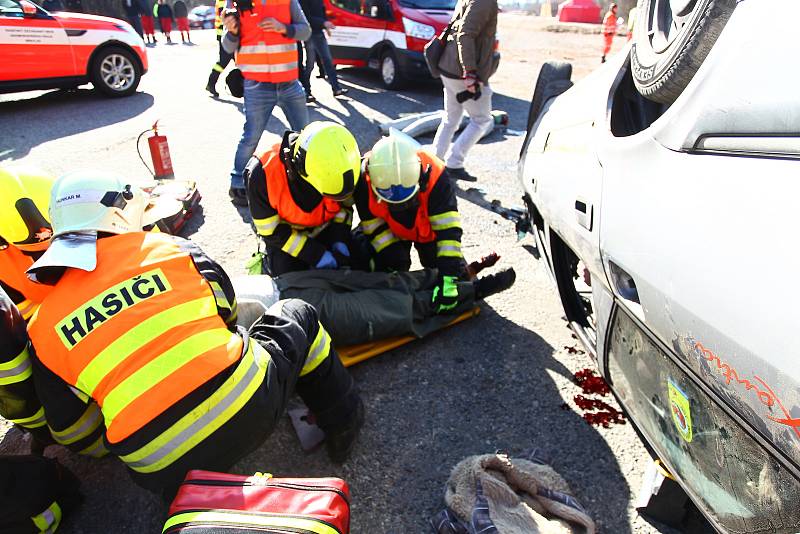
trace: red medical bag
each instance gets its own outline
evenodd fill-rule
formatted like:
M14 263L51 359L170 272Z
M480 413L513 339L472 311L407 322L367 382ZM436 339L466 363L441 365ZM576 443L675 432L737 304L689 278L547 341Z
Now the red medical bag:
M187 475L169 509L169 516L162 532L166 534L184 533L189 534L241 534L254 533L349 534L349 489L345 481L337 478L274 478L270 475L258 473L252 476L233 475L192 469Z

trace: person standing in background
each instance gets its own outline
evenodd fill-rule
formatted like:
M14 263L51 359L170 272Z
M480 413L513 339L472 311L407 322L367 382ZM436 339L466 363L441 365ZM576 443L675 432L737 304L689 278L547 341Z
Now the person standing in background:
M232 13L226 12L224 23L226 30L221 44L228 53L236 53L236 63L242 74L245 117L244 130L236 151L229 192L230 199L235 205L248 206L243 171L255 150L276 104L284 111L292 130L301 131L309 122L304 90L299 80L297 41L305 41L310 37L311 31L298 0L288 2L257 2L245 10L242 6Z
M444 90L444 117L434 137L433 144L437 157L445 161L447 171L451 178L472 181L478 180L464 169L464 161L468 152L477 141L493 127L494 122L491 112L492 91L488 83L489 78L496 72L499 62L499 54L496 50L496 36L498 9L497 0L459 0L454 12L452 26L438 65ZM470 122L453 144L451 139L460 125L464 111L470 118Z
M608 12L605 14L602 25L602 31L604 39L604 45L601 63L605 63L607 54L610 52L613 42L613 38L617 30L617 3L611 3Z
M122 0L122 3L127 19L133 28L140 37L144 37L140 18L141 8L139 4L139 0Z
M633 34L635 27L638 14L638 9L635 5L629 12L629 17L627 25L628 32L627 37L628 42L633 38Z
M174 4L174 12L177 26L181 36L182 43L191 43L189 32L190 29L188 19L188 10L186 4L181 0L177 0ZM184 32L186 33L186 37L184 39Z
M217 63L213 66L207 82L206 90L215 98L220 96L216 89L216 85L219 78L227 66L233 59L233 54L226 51L222 45L222 38L224 30L223 18L223 14L226 4L226 0L215 0L215 24L216 38L218 42L218 54L219 58Z
M157 15L159 20L159 24L168 44L172 43L170 34L172 29L173 13L171 7L163 0L158 0L157 9Z
M144 36L145 42L154 44L157 42L155 38L155 22L153 14L149 8L147 0L141 0L141 23Z
M310 81L311 73L315 64L321 59L323 65L335 97L343 95L349 90L340 86L337 78L336 71L326 37L326 34L335 28L334 24L327 19L323 0L300 0L301 7L311 27L311 37L304 42L305 50L305 63L301 71L302 81L306 94L307 103L316 101L311 92Z

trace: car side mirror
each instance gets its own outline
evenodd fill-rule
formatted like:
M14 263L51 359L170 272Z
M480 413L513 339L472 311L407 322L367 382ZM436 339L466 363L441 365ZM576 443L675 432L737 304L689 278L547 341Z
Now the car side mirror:
M35 18L39 12L37 7L32 3L27 0L20 0L20 5L22 9L24 18Z

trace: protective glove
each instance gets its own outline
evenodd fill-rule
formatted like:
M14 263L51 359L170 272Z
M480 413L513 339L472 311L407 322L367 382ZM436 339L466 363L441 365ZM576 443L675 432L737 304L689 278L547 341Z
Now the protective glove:
M437 314L443 314L448 313L458 305L458 294L457 277L453 276L442 276L433 291L432 302L434 310Z
M334 242L331 247L334 251L339 253L344 256L349 258L350 254L349 250L347 246L344 242Z
M315 267L319 269L337 269L338 265L337 261L333 254L329 251L325 251L323 255L317 263Z
M350 257L350 252L347 247L343 242L336 242L331 245L332 253L334 257L337 262L339 268L351 266Z

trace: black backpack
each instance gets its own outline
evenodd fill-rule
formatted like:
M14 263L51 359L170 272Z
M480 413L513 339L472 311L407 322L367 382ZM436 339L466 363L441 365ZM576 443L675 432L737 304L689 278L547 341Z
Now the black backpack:
M24 534L29 533L54 532L61 521L63 515L80 504L82 497L78 490L80 481L56 460L39 456L27 455L0 455L0 534Z

